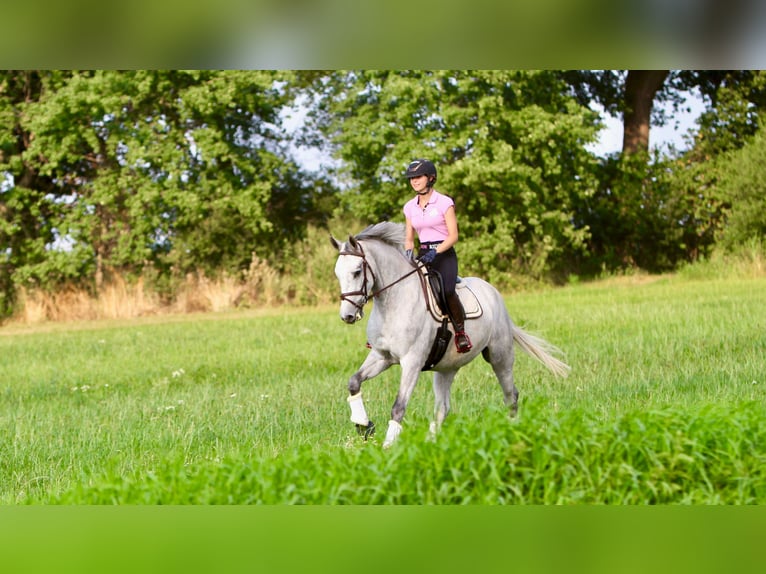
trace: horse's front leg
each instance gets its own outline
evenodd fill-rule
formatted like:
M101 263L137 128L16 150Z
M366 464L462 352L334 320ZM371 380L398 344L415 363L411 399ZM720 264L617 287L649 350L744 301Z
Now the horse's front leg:
M390 367L394 362L392 358L388 355L372 350L358 370L351 376L348 382L349 395L348 400L351 410L351 421L357 425L357 429L366 439L374 433L374 424L369 419L366 412L362 398L361 387L361 383L378 375Z
M396 399L392 408L391 415L383 447L389 447L397 438L401 432L402 428L401 423L404 417L408 403L414 390L416 384L421 370L421 365L417 363L410 363L404 360L401 362L402 372L400 386Z

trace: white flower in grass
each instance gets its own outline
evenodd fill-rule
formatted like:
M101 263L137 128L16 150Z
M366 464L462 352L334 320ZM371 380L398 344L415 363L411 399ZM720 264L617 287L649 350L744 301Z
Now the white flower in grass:
M179 369L173 372L172 375L173 378L178 378L185 374L185 370L182 368Z
M231 398L235 398L237 395L237 393L233 393L228 396Z

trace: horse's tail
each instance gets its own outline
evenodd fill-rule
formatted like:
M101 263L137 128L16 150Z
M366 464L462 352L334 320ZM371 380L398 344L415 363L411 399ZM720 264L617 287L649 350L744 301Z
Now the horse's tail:
M556 376L563 377L567 377L571 370L570 366L553 356L555 354L562 354L562 350L541 338L527 332L515 325L513 327L513 336L514 340L521 348L525 352L539 361Z

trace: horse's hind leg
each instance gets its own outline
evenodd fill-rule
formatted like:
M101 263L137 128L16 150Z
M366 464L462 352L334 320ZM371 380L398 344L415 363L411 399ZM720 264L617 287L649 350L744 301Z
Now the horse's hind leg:
M490 363L503 391L504 401L510 412L510 417L516 417L517 411L518 391L514 383L514 377L513 368L515 359L514 355L513 342L509 348L503 348L501 352L493 352L492 349L485 349L484 354L484 358Z
M457 371L451 371L449 372L435 372L433 379L434 405L434 418L430 425L430 433L432 437L436 435L450 410L450 401L451 387Z

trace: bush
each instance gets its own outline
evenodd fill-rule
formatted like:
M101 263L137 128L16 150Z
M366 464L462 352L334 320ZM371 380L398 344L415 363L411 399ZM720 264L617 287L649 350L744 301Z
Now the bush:
M744 245L753 240L761 240L766 234L766 136L762 129L743 147L723 157L719 187L721 195L727 199L731 205L725 229L721 235L721 245L728 249Z

